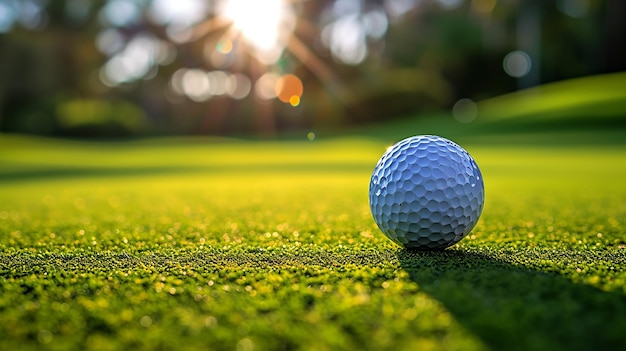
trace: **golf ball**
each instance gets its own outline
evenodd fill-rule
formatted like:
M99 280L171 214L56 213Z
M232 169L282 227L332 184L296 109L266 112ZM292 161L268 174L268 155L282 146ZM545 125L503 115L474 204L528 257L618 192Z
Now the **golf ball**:
M467 151L452 141L438 136L423 135L410 137L395 144L386 151L376 165L370 181L369 192L369 203L374 220L383 233L393 241L407 248L426 250L444 249L458 242L474 228L481 214L484 203L484 185L480 170L474 160Z

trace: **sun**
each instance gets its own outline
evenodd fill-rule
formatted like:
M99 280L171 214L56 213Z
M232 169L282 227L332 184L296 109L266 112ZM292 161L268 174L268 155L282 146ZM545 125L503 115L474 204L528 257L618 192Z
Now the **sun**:
M319 35L317 28L311 21L300 13L307 10L300 3L307 0L216 0L210 17L194 26L191 30L189 41L202 41L206 64L218 70L230 70L247 82L238 100L242 99L250 93L254 93L255 114L259 128L268 133L276 129L274 105L265 102L275 99L294 108L305 108L304 92L305 88L303 79L294 71L297 67L301 73L305 67L310 74L317 77L332 93L334 97L346 102L349 97L341 82L334 74L325 61L316 55L312 47L308 46L301 38L310 39ZM213 82L208 82L202 70L190 69L176 76L172 86L191 98L204 101L212 96L209 91L217 86ZM238 88L238 83L224 88L229 89ZM314 139L313 135L307 138Z
M296 17L292 3L287 0L222 0L218 12L221 17L231 23L230 37L239 37L251 48L254 55L259 61L265 64L275 63L280 57L288 44L289 39L295 29Z

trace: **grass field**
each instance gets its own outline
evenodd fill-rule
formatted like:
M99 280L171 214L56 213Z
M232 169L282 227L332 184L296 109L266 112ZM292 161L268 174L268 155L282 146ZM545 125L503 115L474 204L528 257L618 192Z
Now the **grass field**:
M100 143L0 135L0 350L149 350L386 350L619 350L626 345L626 147L624 130L577 131L552 137L516 134L508 144L506 134L486 133L481 138L455 131L481 167L485 181L487 199L482 217L472 234L453 247L439 252L411 252L399 248L380 233L370 216L366 193L371 171L390 141L404 136L393 127L370 132L379 136L319 138L314 141L254 141L215 139L161 139ZM415 135L434 126L428 123L401 132ZM585 144L577 145L572 135L588 135Z

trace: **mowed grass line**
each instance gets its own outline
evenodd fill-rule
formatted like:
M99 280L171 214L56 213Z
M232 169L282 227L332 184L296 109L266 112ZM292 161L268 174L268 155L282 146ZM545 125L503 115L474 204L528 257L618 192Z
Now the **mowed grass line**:
M481 101L478 108L481 119L491 120L523 118L527 120L531 118L529 125L537 126L537 122L553 122L566 128L573 121L586 121L586 125L593 124L594 119L612 119L615 125L619 125L623 128L626 115L626 72L591 76L567 80L539 86Z
M403 251L380 234L372 220L366 199L370 172L387 145L367 139L342 139L312 142L236 142L170 141L106 144L20 139L21 147L0 155L0 245L0 349L258 349L456 349L460 350L507 349L616 349L625 343L626 320L626 236L624 232L626 184L626 150L617 146L536 148L466 145L481 166L486 184L486 207L482 218L472 235L444 252L426 253Z
M462 123L453 118L453 111L412 115L400 120L361 128L358 133L389 142L416 134L437 134L446 136L458 142L496 146L516 144L522 146L531 144L549 146L570 145L624 145L626 129L626 72L584 77L552 83L526 89L476 102L475 111L471 108L465 112L468 123Z

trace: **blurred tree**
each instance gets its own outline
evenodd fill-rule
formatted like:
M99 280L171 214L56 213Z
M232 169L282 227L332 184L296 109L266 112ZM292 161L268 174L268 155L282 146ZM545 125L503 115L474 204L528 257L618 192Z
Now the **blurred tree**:
M0 131L13 132L74 135L201 134L272 133L278 130L318 128L383 120L427 110L448 109L460 98L481 99L527 86L574 77L626 69L625 27L626 5L622 0L331 0L316 1L248 0L0 0ZM304 86L303 93L278 84L284 74L294 74ZM289 91L296 91L294 96L284 95Z
M607 72L617 72L626 70L626 1L620 0L607 0L605 21L606 25L604 29L605 33L603 62L603 70ZM602 18L599 22L602 23Z
M28 133L48 134L60 132L60 127L55 112L58 104L67 98L93 95L92 89L93 73L97 71L102 59L93 46L93 36L97 27L87 22L82 25L69 25L61 10L64 1L45 2L25 1L8 3L13 5L5 16L14 16L14 27L0 37L0 130Z

